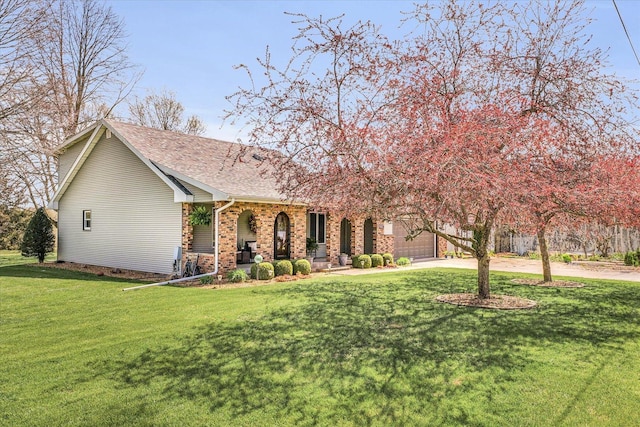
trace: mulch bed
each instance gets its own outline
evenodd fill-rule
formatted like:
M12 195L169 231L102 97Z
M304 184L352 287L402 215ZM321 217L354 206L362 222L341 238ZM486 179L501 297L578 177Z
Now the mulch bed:
M447 294L436 297L436 300L440 302L462 306L491 309L507 310L528 309L536 307L538 305L535 301L519 297L504 295L492 295L487 299L482 299L478 298L477 294L463 293L456 294Z
M556 288L581 288L585 286L583 283L571 281L555 280L550 282L546 282L542 280L534 279L512 279L511 282L517 284L533 286L545 287Z
M33 264L41 267L54 268L90 273L99 276L116 277L131 280L135 280L155 282L163 282L171 279L170 275L165 275L131 270L121 269L68 262L56 263L58 262L48 262L41 264ZM229 282L225 279L218 281L214 279L214 283L204 284L197 279L176 283L166 286L185 287L195 287L203 289L226 289L259 286L262 286L279 282L287 282L294 281L310 276L285 275L287 276L279 276L271 280L250 280L245 282L237 283Z
M168 275L130 270L82 264L71 262L48 262L41 264L33 264L40 267L55 268L90 273L99 276L118 277L118 278L148 281L164 281L170 278Z

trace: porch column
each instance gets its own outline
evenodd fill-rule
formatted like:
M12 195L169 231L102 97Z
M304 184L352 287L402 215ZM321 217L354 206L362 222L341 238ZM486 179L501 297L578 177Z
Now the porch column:
M364 224L365 218L354 218L352 221L352 255L359 255L364 254Z
M188 203L182 203L182 247L183 257L189 252L191 252L193 248L193 227L190 222L189 217L193 209L193 205Z

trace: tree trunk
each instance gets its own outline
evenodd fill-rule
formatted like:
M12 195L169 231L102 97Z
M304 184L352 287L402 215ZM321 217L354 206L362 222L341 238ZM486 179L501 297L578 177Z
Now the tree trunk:
M478 297L481 299L486 299L490 298L489 266L490 262L490 257L486 254L483 256L477 258L478 262Z
M537 231L537 237L539 242L542 261L543 271L543 278L544 282L551 282L552 280L550 262L547 244L545 236L545 228L542 228Z

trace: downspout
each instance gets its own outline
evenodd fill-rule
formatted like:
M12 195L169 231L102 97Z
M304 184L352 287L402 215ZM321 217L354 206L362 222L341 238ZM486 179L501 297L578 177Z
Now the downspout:
M208 276L216 275L219 270L219 214L231 206L235 203L235 199L233 197L230 202L215 210L214 218L215 230L214 237L215 251L214 255L215 265L214 271L194 276L185 277L166 281L149 284L133 287L123 289L123 291L134 290L151 287L177 283L197 279Z

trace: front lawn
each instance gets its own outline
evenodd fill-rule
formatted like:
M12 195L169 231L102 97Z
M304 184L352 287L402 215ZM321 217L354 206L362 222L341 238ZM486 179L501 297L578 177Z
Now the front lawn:
M12 265L32 263L37 263L37 257L23 257L19 251L7 250L0 250L0 267ZM54 261L56 257L55 253L49 253L45 258L46 262Z
M536 300L540 306L528 311L492 311L459 307L433 301L441 293L475 291L475 271L434 269L348 277L325 277L267 286L221 290L167 287L121 292L133 282L29 265L0 266L0 425L142 426L407 425L547 426L570 425L638 425L640 407L640 283L580 280L588 285L580 289L559 289L521 286L509 282L517 275L492 274L493 291Z

